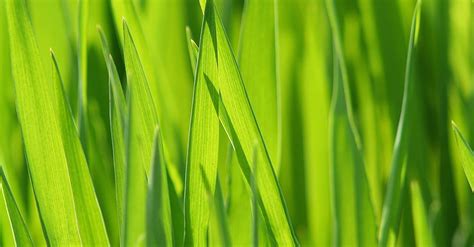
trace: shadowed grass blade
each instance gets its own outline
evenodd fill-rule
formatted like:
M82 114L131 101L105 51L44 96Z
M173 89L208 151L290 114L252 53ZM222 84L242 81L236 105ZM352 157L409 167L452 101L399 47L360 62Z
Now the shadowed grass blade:
M436 246L433 235L431 229L429 219L429 211L422 194L418 181L412 181L410 187L411 191L412 209L414 225L415 235L416 242L417 246L430 246L434 247Z
M124 171L126 163L124 135L124 124L128 115L126 101L121 85L120 79L107 42L105 35L100 27L97 28L100 36L104 58L106 62L109 78L109 96L110 100L109 107L109 115L112 143L112 147L115 178L115 193L117 209L117 214L119 229L119 235L122 236L121 232L123 223L122 223L124 215L123 208L123 200L125 184L124 183Z
M409 46L407 57L405 76L405 84L403 102L393 153L391 172L388 183L383 206L381 224L379 232L379 246L383 247L395 245L401 216L402 206L405 200L405 196L407 188L406 182L407 164L409 148L408 147L409 143L411 119L413 104L413 84L414 58L416 51L417 38L420 20L421 3L419 0L414 11L411 27Z
M148 246L174 246L173 235L173 225L170 204L170 200L168 184L168 176L166 168L161 135L159 128L155 129L151 176L151 177L148 189L147 204L147 242Z

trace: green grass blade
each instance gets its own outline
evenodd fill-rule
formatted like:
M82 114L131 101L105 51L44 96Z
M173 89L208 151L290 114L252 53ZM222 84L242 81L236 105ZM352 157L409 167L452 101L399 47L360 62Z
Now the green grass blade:
M416 242L417 246L430 246L434 247L436 246L429 222L428 205L426 205L419 185L417 181L412 181L410 186L411 190L412 209L414 225L415 235Z
M125 206L123 236L123 244L128 245L145 244L145 239L146 211L145 213L147 175L150 169L153 149L153 141L154 129L158 122L155 106L139 56L127 24L124 18L123 22L125 67L127 72L128 89L129 123L126 137L127 143L127 163L125 172L126 176L126 185Z
M402 108L394 147L391 171L386 191L382 213L381 225L379 231L379 246L394 246L396 242L396 238L400 222L402 208L405 198L407 188L406 181L406 175L407 171L409 135L411 118L411 114L413 106L413 68L414 66L413 61L416 51L417 38L420 20L421 3L419 0L414 11L411 27L409 46L407 57L404 94Z
M124 182L125 178L124 172L126 163L124 135L124 126L126 118L128 115L125 97L121 85L120 79L107 42L105 35L100 27L97 28L100 36L104 58L106 62L109 78L109 95L110 99L109 112L112 146L115 180L115 193L117 209L117 216L119 228L119 235L122 236L121 232L123 223L122 223L124 215L123 206L123 200L125 184Z
M468 143L459 130L453 121L452 125L455 135L458 148L458 151L462 161L462 166L470 186L471 190L474 191L474 154Z
M219 113L220 120L235 149L241 168L248 182L250 181L251 163L255 142L256 146L257 158L261 163L257 180L259 191L259 205L271 234L277 243L283 245L293 245L297 244L278 182L274 172L273 167L247 95L237 64L220 18L212 2L208 0L204 16L205 25L210 31L210 35L205 35L201 37L200 49L208 53L217 52L218 76L218 86L216 80L211 78L207 83L208 90L214 99L219 97L214 106Z
M87 116L87 62L87 31L89 8L89 0L79 0L78 21L78 33L77 48L78 70L78 126L81 139L84 144L86 143L88 119Z
M199 49L197 45L192 39L192 35L191 31L189 27L186 27L187 41L188 51L190 59L191 66L192 68L192 70L195 74L196 66L196 62L198 57Z
M211 39L213 30L207 21L203 21L201 32L201 38L197 63L195 78L188 145L185 186L185 245L205 245L207 241L207 227L209 219L209 203L201 169L208 181L212 193L213 195L216 181L219 145L219 121L218 116L213 105L216 100L207 89L207 83L212 83L217 82L218 77L217 72L217 55L215 50L213 44L207 41ZM211 12L207 18L214 18Z
M239 67L245 86L256 120L261 132L276 174L278 174L280 165L281 147L281 118L279 106L279 89L277 45L277 0L246 0L243 13L240 39L239 56Z
M32 238L25 221L21 214L14 196L2 167L0 165L0 182L1 180L0 186L1 194L3 194L4 203L5 203L11 226L15 237L15 241L18 246L34 246Z
M335 55L334 58L334 85L333 96L330 114L330 122L329 126L330 130L330 160L331 168L330 173L331 183L332 203L334 219L334 240L336 246L354 245L361 246L374 246L377 242L375 217L367 178L365 165L363 156L361 152L359 134L354 123L351 100L348 81L348 75L342 48L339 25L336 15L336 10L335 1L326 1L327 5L330 26L332 31Z
M170 200L168 184L168 176L166 168L161 135L158 127L155 131L151 176L148 192L147 203L147 242L148 246L174 246L173 235L173 225L170 204Z
M23 135L30 173L39 209L50 244L54 245L65 244L108 244L107 235L84 155L68 104L65 98L58 72L54 64L52 74L54 78L48 77L44 66L41 61L39 50L34 36L26 7L25 1L7 1L7 15L10 37L12 68L15 84L16 99L18 115Z

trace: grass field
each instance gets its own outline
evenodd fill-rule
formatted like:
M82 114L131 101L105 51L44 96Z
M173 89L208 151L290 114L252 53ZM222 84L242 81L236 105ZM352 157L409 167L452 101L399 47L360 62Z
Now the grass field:
M0 246L380 246L474 246L474 153L470 147L474 147L474 2L469 0L88 0L0 0Z

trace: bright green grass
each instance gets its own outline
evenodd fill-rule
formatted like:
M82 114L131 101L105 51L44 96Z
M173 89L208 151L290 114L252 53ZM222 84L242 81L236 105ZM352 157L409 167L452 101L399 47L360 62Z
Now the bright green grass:
M348 0L0 0L0 207L0 246L382 246L472 246L474 242L474 154L471 148L474 142L474 3L469 0L408 0L404 1Z

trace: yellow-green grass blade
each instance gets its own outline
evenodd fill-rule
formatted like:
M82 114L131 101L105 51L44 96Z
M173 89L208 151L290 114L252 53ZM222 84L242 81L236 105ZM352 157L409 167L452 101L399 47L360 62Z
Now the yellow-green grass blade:
M75 205L81 240L83 244L108 244L109 240L106 232L106 228L93 185L83 150L77 134L77 128L74 122L71 108L67 99L66 99L62 80L56 58L51 49L52 67L53 92L56 102L58 117L61 121L59 125L61 131L63 144L73 191Z
M413 82L414 60L416 52L417 39L420 20L421 3L419 0L414 11L411 27L409 46L407 56L403 102L394 148L391 167L391 171L386 190L382 213L381 223L379 231L379 246L395 246L400 221L402 208L404 204L407 187L406 177L408 160L409 144L410 131L413 103Z
M188 144L188 148L186 169L185 190L185 245L195 245L199 246L207 244L207 227L209 220L209 207L210 207L202 173L208 180L209 186L213 195L217 173L219 143L219 121L217 113L213 104L217 100L215 96L210 93L207 88L208 83L218 83L217 58L217 52L211 41L214 30L208 21L204 20L202 25L199 51L195 76L194 88ZM214 19L214 13L210 12L205 16L209 19Z
M124 173L126 162L124 136L124 124L128 115L125 97L121 85L120 79L107 42L105 35L100 27L97 28L100 36L104 58L106 62L109 78L109 117L111 133L113 158L115 179L115 194L117 209L117 217L119 229L119 236L121 236L121 230L123 218L123 200L125 184L124 183Z
M278 174L280 165L281 141L281 116L279 106L279 91L277 40L277 31L278 27L277 20L277 0L247 0L243 11L238 61L240 70L247 94L265 143L276 174Z
M239 163L248 183L249 183L252 170L250 166L254 148L256 142L256 156L260 163L259 175L256 179L259 190L259 206L262 212L271 235L278 245L293 245L297 243L275 173L262 136L247 95L236 61L219 16L212 1L207 1L204 17L204 22L211 31L210 36L202 36L200 47L204 51L217 53L218 79L218 85L211 78L207 83L208 90L214 99L218 95L218 105L214 105L218 111L220 120L236 152Z
M127 35L123 32L122 23L122 19L125 18L128 24L128 29L134 39L134 43L137 53L140 57L142 68L146 76L148 83L149 90L152 96L156 113L156 117L160 119L160 125L162 130L164 145L167 161L168 170L170 175L177 190L181 192L183 187L183 183L180 176L177 175L175 171L182 159L181 144L177 137L176 130L177 123L175 107L180 104L171 96L173 94L173 90L164 75L155 67L160 66L161 61L153 59L153 54L150 49L154 49L154 44L148 44L143 32L143 28L138 15L134 1L130 0L112 0L111 5L113 12L115 25L121 41L122 48L126 48L123 37ZM146 169L148 174L149 168Z
M154 129L158 124L158 120L153 100L143 68L137 50L126 21L123 19L124 48L125 66L127 74L128 88L128 107L129 119L125 137L127 145L126 149L127 161L125 172L126 176L125 183L125 199L122 244L127 245L141 245L145 244L146 219L146 195L147 175L149 172L152 158Z
M347 70L341 44L339 24L336 15L336 10L335 1L326 1L330 25L332 32L334 48L334 85L329 124L330 142L329 146L330 160L330 171L332 202L332 207L334 219L334 242L336 246L344 246L348 245L363 246L375 246L377 242L376 225L369 185L367 178L365 164L360 145L359 134L354 124L351 100L349 89Z
M209 237L209 246L231 246L231 242L229 230L229 224L227 220L227 216L225 210L224 200L223 198L222 191L219 179L219 176L216 178L215 195L213 195L208 179L205 175L204 171L201 166L201 172L208 197L208 200L211 202L209 206L210 213L209 230L208 229Z
M33 246L33 241L32 239L26 223L22 216L15 199L12 191L2 167L0 165L0 190L0 194L2 194L3 199L1 203L5 203L11 227L15 237L15 241L16 245L21 246Z
M166 168L161 135L159 128L157 127L155 131L151 175L150 182L148 186L147 207L147 216L146 221L147 232L146 234L148 246L174 246L173 233L173 225L170 204L170 200L168 184L168 176Z
M456 139L458 152L461 158L462 162L462 166L470 186L471 190L474 191L474 154L468 143L459 130L453 121L453 123L452 124Z
M411 182L410 188L411 190L412 212L414 225L415 235L416 242L417 246L430 246L434 247L436 246L429 219L429 208L424 199L418 181L415 180Z
M34 36L26 7L25 1L7 1L7 15L10 38L12 68L15 84L16 104L27 156L30 174L43 223L50 244L54 245L63 244L108 244L107 235L84 155L68 104L65 98L58 72L54 64L52 72L52 77L48 77L45 67L41 60L39 50Z

